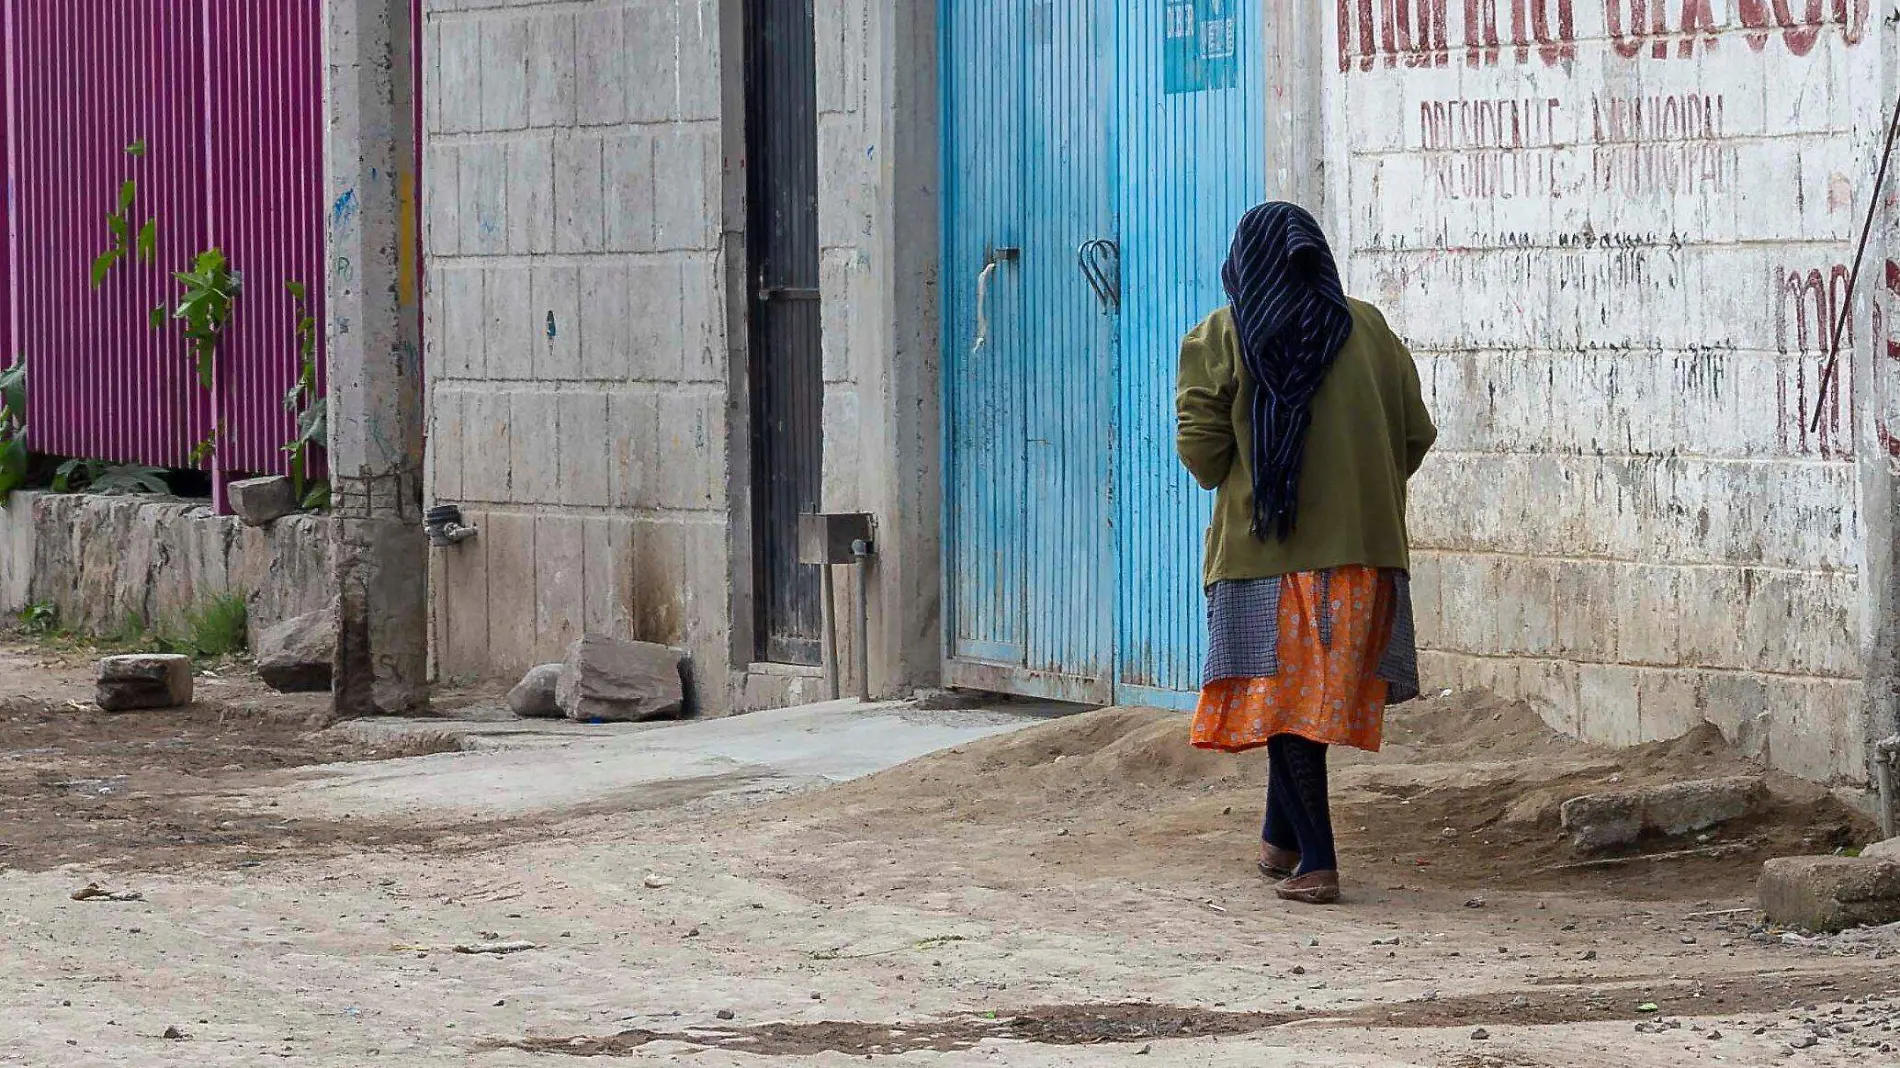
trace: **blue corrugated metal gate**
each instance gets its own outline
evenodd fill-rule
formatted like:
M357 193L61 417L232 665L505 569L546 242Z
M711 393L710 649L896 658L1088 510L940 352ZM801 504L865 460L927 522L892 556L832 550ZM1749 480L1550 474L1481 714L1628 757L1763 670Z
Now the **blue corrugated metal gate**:
M1224 301L1217 274L1232 225L1265 188L1259 7L1230 0L1124 0L1112 15L1090 0L942 0L946 149L945 331L946 497L946 675L952 684L1094 702L1184 703L1197 683L1203 643L1198 567L1210 501L1178 470L1172 445L1174 368L1180 334Z

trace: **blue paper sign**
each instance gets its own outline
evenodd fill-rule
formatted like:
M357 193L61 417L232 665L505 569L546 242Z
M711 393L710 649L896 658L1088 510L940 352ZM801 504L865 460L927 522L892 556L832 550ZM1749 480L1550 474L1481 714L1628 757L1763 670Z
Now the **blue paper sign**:
M1164 31L1164 90L1168 95L1234 88L1237 83L1239 63L1238 51L1237 0L1166 0L1163 7Z

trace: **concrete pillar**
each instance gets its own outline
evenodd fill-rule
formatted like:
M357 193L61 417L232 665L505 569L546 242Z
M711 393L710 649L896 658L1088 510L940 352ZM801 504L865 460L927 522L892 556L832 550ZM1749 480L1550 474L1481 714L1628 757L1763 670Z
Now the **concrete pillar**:
M1863 211L1871 198L1879 209L1856 291L1855 322L1873 324L1877 329L1853 330L1851 352L1842 352L1843 361L1851 360L1851 375L1836 380L1847 384L1855 407L1856 449L1865 550L1861 579L1864 718L1869 771L1884 835L1900 834L1900 771L1885 745L1900 735L1900 522L1900 464L1889 449L1900 424L1900 384L1894 380L1897 368L1890 356L1892 340L1900 337L1900 294L1891 279L1892 264L1900 260L1900 211L1893 206L1892 191L1900 187L1900 157L1890 161L1885 188L1857 197L1855 207ZM1882 34L1875 91L1853 96L1868 185L1879 171L1896 90L1900 88L1900 36Z
M339 618L333 701L338 716L413 713L427 707L427 550L421 514L423 412L416 215L416 121L411 0L324 0L324 21L328 404Z
M1293 17L1279 0L1260 0L1265 54L1266 146L1268 169L1268 198L1301 204L1321 220L1327 220L1327 142L1324 129L1327 67L1326 36L1328 21L1320 12L1310 17Z
M869 127L879 166L870 263L885 266L874 309L859 309L876 317L884 359L860 375L860 402L868 413L860 456L884 458L859 472L863 493L880 522L878 553L871 564L871 689L877 697L897 696L938 682L942 664L941 612L940 303L940 111L937 5L880 0L871 5Z

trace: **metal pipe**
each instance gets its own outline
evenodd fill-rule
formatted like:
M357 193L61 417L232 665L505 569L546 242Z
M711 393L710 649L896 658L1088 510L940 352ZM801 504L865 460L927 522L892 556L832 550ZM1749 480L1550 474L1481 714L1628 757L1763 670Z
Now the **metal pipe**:
M822 647L824 670L829 697L833 701L841 699L841 682L837 646L836 602L834 580L836 570L827 564L821 567L824 635Z
M1896 766L1900 761L1900 733L1875 744L1875 770L1880 810L1880 816L1883 840L1900 836L1900 812L1896 812Z
M868 541L857 540L852 543L852 553L856 563L857 627L856 644L859 690L859 697L862 702L869 702L871 698L869 673L868 634L868 571L873 549Z

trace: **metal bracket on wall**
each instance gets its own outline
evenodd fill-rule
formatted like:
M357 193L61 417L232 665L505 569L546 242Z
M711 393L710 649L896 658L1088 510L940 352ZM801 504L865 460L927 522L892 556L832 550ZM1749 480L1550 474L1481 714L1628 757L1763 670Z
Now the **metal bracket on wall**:
M868 654L868 567L874 551L874 520L871 515L860 513L806 513L799 516L799 562L823 567L824 663L829 692L832 700L841 696L841 674L838 661L835 593L831 579L833 566L855 564L857 602L855 639L860 700L869 701Z

